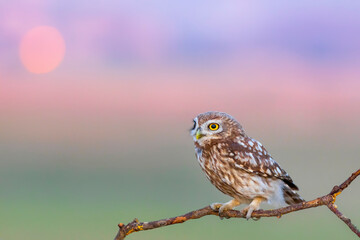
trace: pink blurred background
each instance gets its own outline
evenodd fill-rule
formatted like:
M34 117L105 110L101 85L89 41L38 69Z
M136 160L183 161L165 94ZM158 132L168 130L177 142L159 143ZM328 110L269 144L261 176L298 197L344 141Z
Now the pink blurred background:
M0 104L3 119L6 123L36 115L69 114L75 118L83 116L95 117L99 115L132 119L140 117L164 121L174 116L181 121L191 118L199 112L213 109L225 111L237 116L243 121L259 121L261 125L272 121L298 128L302 131L308 129L315 130L326 117L346 119L358 123L360 111L359 79L360 73L360 18L358 14L360 7L356 1L321 1L315 4L311 1L270 3L263 1L241 3L234 1L224 3L199 1L195 3L154 1L150 4L142 1L73 2L39 1L20 1L1 3L0 14L1 48L0 67ZM25 34L32 29L45 24L58 30L66 45L65 56L57 67L48 73L40 74L30 73L20 60L19 46ZM42 56L33 51L33 61ZM44 61L51 61L51 53Z

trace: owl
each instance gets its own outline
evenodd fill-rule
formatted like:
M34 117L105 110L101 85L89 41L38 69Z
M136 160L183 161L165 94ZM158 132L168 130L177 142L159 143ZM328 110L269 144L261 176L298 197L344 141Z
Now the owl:
M232 209L241 204L248 204L242 211L247 219L251 218L252 212L259 209L261 202L267 202L270 204L280 206L286 204L296 204L304 201L296 192L298 189L291 178L273 159L261 143L247 136L239 122L229 115L225 113L217 112L207 112L198 115L194 120L194 124L191 130L191 135L194 141L196 156L199 163L206 176L215 187L222 192L233 198L229 202L223 203L214 203L210 205L213 210L218 211L220 217L226 217L226 211Z

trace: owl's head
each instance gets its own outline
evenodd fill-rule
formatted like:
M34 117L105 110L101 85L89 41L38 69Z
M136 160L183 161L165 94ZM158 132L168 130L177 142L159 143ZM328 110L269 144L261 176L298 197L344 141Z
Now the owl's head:
M193 122L194 122L193 128L192 128L190 133L193 138L195 143L200 144L198 145L203 146L224 140L228 140L236 137L240 135L245 135L244 131L240 123L231 116L225 113L219 112L208 112L200 114L194 118Z

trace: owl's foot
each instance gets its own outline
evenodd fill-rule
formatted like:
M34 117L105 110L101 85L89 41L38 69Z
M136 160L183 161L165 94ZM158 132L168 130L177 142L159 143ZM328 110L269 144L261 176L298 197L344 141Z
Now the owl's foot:
M265 200L266 199L259 197L257 197L253 199L253 200L250 204L250 205L246 207L241 211L243 215L246 215L246 219L248 220L250 219L253 212L254 211L259 209L260 207L261 202ZM252 218L255 220L259 220L261 218Z
M219 211L220 207L222 207L223 204L221 203L213 203L211 204L210 205L211 209L215 211Z
M229 210L233 209L231 207L226 205L225 203L224 205L223 205L220 207L218 213L219 211L219 216L222 220L224 218L228 219L231 217L228 214L228 210Z
M228 219L229 218L230 218L227 213L227 211L232 209L240 204L240 202L236 199L234 199L228 202L223 204L219 203L214 203L209 206L215 211L218 211L219 215L219 216L222 220L224 217Z
M250 205L246 207L241 210L241 213L244 215L246 215L246 219L249 220L251 217L252 213L254 210L255 209L251 209L250 206Z
M229 217L224 215L222 210L220 213L220 210L223 206L225 204L219 203L213 203L209 206L213 209L212 210L219 212L219 216L221 220L225 217L225 218L229 218Z

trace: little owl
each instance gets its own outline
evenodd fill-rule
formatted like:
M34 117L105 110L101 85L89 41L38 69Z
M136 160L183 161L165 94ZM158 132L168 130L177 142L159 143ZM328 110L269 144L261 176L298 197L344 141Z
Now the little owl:
M282 205L286 203L289 205L305 201L295 192L298 188L290 177L273 159L260 142L253 139L246 135L240 123L231 116L225 113L217 112L209 112L198 115L194 120L194 125L191 130L191 134L194 140L196 155L199 163L206 176L217 189L234 198L225 204L215 203L211 204L212 209L219 212L220 217L226 216L225 212L241 204L249 204L242 210L248 220L251 216L253 211L259 209L261 202L266 201L270 204Z

